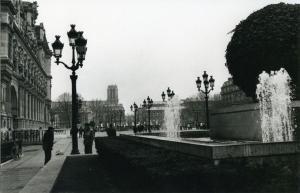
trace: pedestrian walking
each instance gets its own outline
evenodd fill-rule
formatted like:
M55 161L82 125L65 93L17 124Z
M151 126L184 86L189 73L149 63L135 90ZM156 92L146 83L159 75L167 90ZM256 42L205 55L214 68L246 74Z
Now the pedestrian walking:
M92 130L90 129L89 124L87 124L85 125L84 140L85 154L92 154L92 149L94 138L94 134Z
M54 139L54 128L52 127L48 127L48 129L45 133L43 137L43 149L45 154L45 158L44 165L46 165L51 158L51 153L53 145Z

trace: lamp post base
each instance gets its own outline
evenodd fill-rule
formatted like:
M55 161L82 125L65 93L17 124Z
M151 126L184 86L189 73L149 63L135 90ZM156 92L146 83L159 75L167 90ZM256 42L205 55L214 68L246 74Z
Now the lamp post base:
M72 155L80 154L79 150L77 149L72 149L71 154Z

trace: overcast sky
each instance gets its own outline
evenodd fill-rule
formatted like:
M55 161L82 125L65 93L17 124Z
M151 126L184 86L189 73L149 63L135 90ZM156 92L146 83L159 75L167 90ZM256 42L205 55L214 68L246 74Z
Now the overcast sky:
M202 76L204 69L216 79L215 93L220 92L220 88L230 75L225 65L225 51L232 34L228 34L239 22L255 11L269 4L282 2L297 3L298 0L279 1L275 0L84 0L37 0L39 7L38 23L43 22L45 27L48 41L52 44L55 35L62 35L61 40L65 45L62 60L66 62L71 62L71 54L66 32L70 29L70 24L76 24L76 29L84 32L84 36L88 41L87 45L88 49L83 68L78 70L78 76L77 90L86 100L97 99L106 100L106 89L109 84L117 84L119 91L119 99L126 109L128 114L129 107L134 101L139 104L149 95L154 101L161 100L161 92L170 86L180 98L184 98L196 95L197 91L195 83L196 76ZM71 92L70 71L61 66L52 63L52 100L56 100L58 96L64 92Z

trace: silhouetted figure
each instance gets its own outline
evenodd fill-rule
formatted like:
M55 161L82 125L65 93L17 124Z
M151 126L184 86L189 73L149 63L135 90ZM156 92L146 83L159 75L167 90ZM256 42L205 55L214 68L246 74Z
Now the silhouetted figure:
M106 129L106 130L108 137L115 137L116 135L116 131L113 127L113 124L109 124L109 128Z
M135 135L137 132L137 127L135 126L133 126L133 131Z
M54 128L52 127L48 127L48 129L45 133L43 137L43 149L45 154L45 158L44 165L46 165L49 160L50 162L51 157L51 153L53 145L54 139Z
M86 124L85 127L84 138L85 154L91 154L92 152L92 144L93 146L94 135L93 131L89 128L89 124Z
M84 131L82 127L80 127L79 130L79 138L82 138L83 134Z
M140 134L143 130L143 126L142 125L138 125L137 130Z
M146 132L144 125L141 125L141 130L142 132Z

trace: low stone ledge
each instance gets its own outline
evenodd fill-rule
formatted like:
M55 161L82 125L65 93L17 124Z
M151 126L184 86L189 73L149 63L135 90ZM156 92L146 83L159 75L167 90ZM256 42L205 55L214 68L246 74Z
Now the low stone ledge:
M183 138L192 138L209 137L210 135L210 131L208 130L182 130L180 131L174 132L170 132L171 137L172 136L176 136L178 135ZM161 131L159 132L145 133L141 133L137 134L137 136L141 135L142 136L156 136L167 137L167 132L165 131Z
M175 151L170 151L164 148L158 148L152 145L130 140L123 137L103 138L98 137L95 141L99 155L106 159L109 165L117 171L118 176L120 171L133 173L137 180L137 184L142 183L143 190L148 190L138 192L174 192L178 193L187 192L223 192L227 193L232 192L262 192L295 192L298 186L297 175L297 163L300 158L298 155L255 157L227 159L220 160L216 166L211 160Z
M252 157L256 157L275 156L279 155L300 154L300 142L282 142L272 143L250 142L240 142L230 141L222 143L213 142L211 143L207 143L195 140L183 139L176 139L166 138L154 136L140 136L124 135L120 135L121 138L139 143L146 145L150 145L159 148L163 148L169 150L191 155L212 160L227 159L235 158Z

